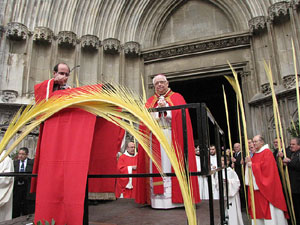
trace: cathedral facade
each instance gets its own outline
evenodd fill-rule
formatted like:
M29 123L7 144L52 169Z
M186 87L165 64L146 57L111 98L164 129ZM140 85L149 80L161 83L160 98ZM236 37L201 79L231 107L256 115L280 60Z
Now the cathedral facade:
M248 136L261 133L269 144L275 136L274 120L270 86L264 68L264 61L271 65L276 93L278 100L285 136L288 140L289 135L286 130L290 125L291 120L297 120L296 86L292 44L293 40L297 58L300 59L300 0L285 1L273 0L264 1L258 0L85 0L0 0L0 115L1 137L15 112L23 105L30 104L34 99L34 85L51 77L54 65L59 62L65 62L73 69L68 83L75 88L77 76L80 85L84 85L112 81L128 87L140 94L142 93L142 76L148 97L153 94L152 77L161 72L169 78L171 88L173 83L193 81L202 83L211 78L218 79L232 74L227 62L230 62L238 73L242 90L247 122ZM36 129L21 144L30 148L33 158L38 133Z

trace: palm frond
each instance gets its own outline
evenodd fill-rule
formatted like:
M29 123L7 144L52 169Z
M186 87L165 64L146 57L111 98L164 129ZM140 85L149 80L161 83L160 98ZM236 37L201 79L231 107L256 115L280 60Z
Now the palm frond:
M155 119L151 115L148 110L144 105L143 98L137 96L130 90L124 87L110 83L109 85L100 85L86 86L64 91L65 94L61 95L53 96L46 101L41 101L34 105L27 107L22 114L15 118L15 122L10 124L9 131L10 131L0 143L0 154L16 132L22 129L22 134L12 146L16 146L18 142L43 121L50 117L55 113L67 107L81 108L89 112L102 117L114 123L128 131L138 140L157 167L162 175L162 171L159 159L160 157L157 152L150 149L150 136L141 132L138 128L131 126L130 122L137 124L141 122L147 127L158 140L161 145L165 150L169 158L180 185L189 224L197 225L196 218L195 208L193 204L191 186L189 183L189 178L186 174L184 166L183 160L178 160L176 156L178 148L174 142L171 146L164 134L162 129ZM12 151L13 147L6 152Z

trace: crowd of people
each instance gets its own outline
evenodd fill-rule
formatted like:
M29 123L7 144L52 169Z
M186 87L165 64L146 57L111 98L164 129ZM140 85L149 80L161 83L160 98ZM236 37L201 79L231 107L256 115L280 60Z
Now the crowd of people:
M242 224L241 215L241 211L245 211L246 206L253 220L252 200L249 186L253 184L253 190L255 206L255 213L257 224L291 224L291 210L288 210L288 194L284 187L286 183L286 174L280 172L282 169L280 165L286 166L288 168L292 197L293 206L296 219L296 224L300 224L300 209L299 205L300 181L300 138L291 138L289 146L284 152L281 145L281 150L278 149L278 142L282 141L276 137L273 142L273 149L271 149L267 143L266 145L264 139L261 135L257 135L248 140L249 152L249 157L242 152L240 143L235 143L232 154L227 150L222 154L226 154L228 162L227 175L228 173L228 196L230 202L228 210L235 213L229 213L229 224ZM216 154L215 145L210 145L210 155L211 171L219 167L216 164ZM213 192L214 200L219 198L219 190L217 177L215 172L212 176ZM235 202L230 200L234 196L236 197ZM235 222L232 223L232 218Z
M18 151L18 159L13 162L8 158L0 164L1 172L17 172L38 173L37 202L35 206L35 195L30 192L31 179L18 176L14 179L10 177L0 178L1 191L0 208L0 219L4 220L11 219L2 215L3 210L14 217L32 213L36 210L36 217L46 219L51 217L55 210L60 210L61 214L56 216L55 220L59 223L74 223L83 217L82 206L68 212L68 217L64 216L66 201L75 194L78 202L83 202L85 186L84 180L88 172L96 168L92 160L97 158L97 151L96 134L101 134L100 123L95 122L96 118L82 111L73 109L68 109L57 114L41 127L41 131L35 166L34 170L34 160L28 159L28 150L25 146ZM235 143L233 155L227 151L227 157L221 157L222 165L218 165L216 145L209 146L211 172L226 164L228 190L228 198L230 205L228 210L229 218L229 224L243 224L241 211L247 207L252 216L251 196L249 193L250 189L243 187L253 184L256 216L259 224L265 224L264 221L271 221L271 224L287 224L288 212L281 182L277 162L282 160L283 164L288 167L291 184L294 207L298 224L300 224L299 216L300 174L300 138L292 138L286 156L278 148L279 139L275 139L273 153L265 143L262 136L258 135L248 142L251 156L246 157L241 150L241 143ZM110 191L113 190L117 198L134 198L138 204L149 204L152 208L167 209L183 206L183 200L177 177L146 177L138 178L126 176L117 179ZM115 166L119 174L158 173L158 170L143 148L130 141L127 145L126 150L123 154L115 154L115 161L108 161L105 170ZM176 156L182 161L184 145L181 109L163 111L153 112L152 116L158 121L170 143L176 143L177 150L182 152ZM153 78L153 85L156 93L149 98L146 104L146 108L158 108L187 104L181 94L171 91L167 78L161 73ZM71 70L65 63L59 63L54 67L53 78L35 86L36 101L47 99L59 91L72 89L66 84ZM188 110L186 110L186 123L189 171L194 172L201 170L199 147L194 148L193 132ZM201 199L209 199L207 176L190 176L194 203L199 203ZM154 150L159 156L163 174L174 172L167 154L155 136L151 136L151 145L153 152L155 146L160 146ZM80 146L80 152L89 152L89 154L68 156L67 164L63 146L68 146L75 151ZM212 174L213 199L219 199L219 186L217 173ZM80 184L81 188L59 190L70 180ZM61 139L60 134L71 127L73 132L69 139ZM41 186L41 182L54 179L55 187ZM75 117L66 128L63 123L70 113ZM51 200L58 192L63 201L52 204ZM54 169L65 175L56 179L54 173L49 174L50 169ZM87 128L83 141L82 134L77 129L83 125ZM75 170L81 175L80 182L73 180ZM115 145L111 152L104 153L108 158L120 145ZM52 151L50 159L48 154L46 158L45 151L51 147ZM106 143L113 144L119 143L119 138L117 138ZM81 142L74 141L77 135L81 136ZM146 127L140 126L141 130L147 134ZM6 206L14 206L11 214L11 207ZM55 144L55 137L59 143ZM55 126L59 123L64 126ZM45 201L46 195L49 199ZM52 131L58 129L56 133ZM76 167L72 164L76 162Z

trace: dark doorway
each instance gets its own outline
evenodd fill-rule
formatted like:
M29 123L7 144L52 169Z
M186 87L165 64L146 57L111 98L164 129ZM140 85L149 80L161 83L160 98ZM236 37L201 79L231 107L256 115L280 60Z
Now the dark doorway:
M222 85L224 85L225 90L227 98L227 101L229 112L230 125L232 142L234 143L238 141L237 113L236 112L236 96L234 91L229 83L224 76L215 76L213 77L209 77L192 79L181 81L174 81L170 80L170 86L172 90L179 93L183 95L187 103L205 103L221 128L224 131L226 140L226 148L229 148L227 126L225 109ZM190 110L190 113L194 131L194 138L198 137L196 126L196 115L195 110ZM210 143L215 144L213 131L210 131Z

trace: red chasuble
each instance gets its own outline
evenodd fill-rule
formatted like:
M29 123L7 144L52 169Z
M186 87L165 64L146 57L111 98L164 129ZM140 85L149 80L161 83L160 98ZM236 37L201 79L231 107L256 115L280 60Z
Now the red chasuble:
M100 167L104 171L115 173L116 163L116 153L118 152L121 142L117 145L119 138L119 133L124 131L115 126L112 134L109 122L100 118L99 121L96 116L82 110L73 108L67 108L57 113L45 121L40 130L33 173L38 173L38 178L33 180L33 192L36 188L36 201L35 222L42 220L51 221L53 218L57 224L69 224L76 225L82 224L83 218L85 193L88 171L97 171ZM76 89L63 90L52 92L54 80L49 80L35 86L35 92L36 102L46 98L48 88L49 98L53 95L63 95L69 93ZM105 158L100 156L95 170L90 163L90 157L96 157L99 155L112 155L113 158L109 159L110 166L101 161ZM111 143L111 147L98 145L105 137L105 143ZM114 179L108 188L112 192L114 192ZM106 166L103 168L101 167L102 163ZM101 191L101 188L96 190Z
M116 196L118 199L123 192L123 198L135 198L136 188L136 178L132 178L132 184L133 188L131 189L126 188L127 185L129 181L129 178L119 178L117 179L116 192ZM124 154L122 155L121 155L118 161L118 172L122 174L129 174L128 171L128 166L136 166L137 164L137 155L135 156L131 156ZM136 170L132 170L132 174L136 174Z
M171 131L172 129L172 142L178 143L178 152L182 152L182 156L177 156L178 158L183 156L184 152L183 136L182 121L182 115L181 110L172 110ZM188 149L189 171L192 172L197 172L194 145L193 132L189 114L188 110L186 110L186 123L187 129ZM142 204L151 204L150 197L150 178L138 178L137 183L136 202ZM137 173L149 173L149 158L147 154L139 144L138 153L138 162ZM185 105L186 103L182 95L178 93L172 92L170 89L164 96L166 101L168 102L169 106ZM183 203L183 199L178 181L176 177L172 177L172 203ZM191 176L192 190L193 195L194 203L200 202L199 190L198 181L196 176ZM146 108L156 108L159 96L156 94L149 98L146 104ZM159 194L163 193L163 185L156 185L154 189L155 193ZM152 140L152 146L160 146L155 136ZM153 173L158 172L154 165L153 169ZM157 182L156 178L152 179Z
M258 153L255 153L251 160L252 162L252 168L256 183L259 189L254 191L255 209L257 219L271 219L271 214L269 204L270 203L275 207L283 211L287 218L288 217L286 204L278 171L276 163L273 155L269 148L267 148L262 151ZM248 189L248 204L249 212L252 218L253 218L251 206L251 200L250 189Z

